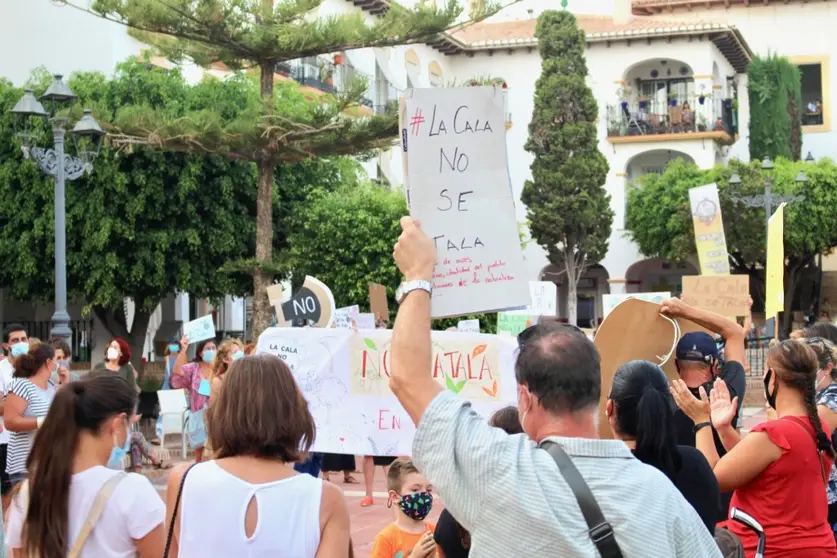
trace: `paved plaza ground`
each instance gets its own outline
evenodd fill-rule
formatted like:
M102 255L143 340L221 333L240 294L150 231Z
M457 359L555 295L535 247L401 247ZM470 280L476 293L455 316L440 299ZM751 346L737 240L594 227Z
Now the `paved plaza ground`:
M352 538L355 550L355 555L359 558L369 558L373 541L377 533L392 520L392 510L386 507L386 487L381 468L376 468L376 476L374 486L375 504L369 507L361 508L360 503L364 495L362 474L359 470L361 464L358 458L358 472L352 474L359 484L344 484L342 474L332 474L331 479L344 490L347 500L351 516ZM742 410L743 418L742 431L747 432L754 426L766 420L766 409L755 407L746 407ZM152 480L163 498L165 498L165 487L167 472L163 471L150 471L145 474ZM434 510L430 517L431 521L435 522L443 507L443 502L438 497L434 502ZM170 445L167 441L167 445L173 456L177 455L177 445Z

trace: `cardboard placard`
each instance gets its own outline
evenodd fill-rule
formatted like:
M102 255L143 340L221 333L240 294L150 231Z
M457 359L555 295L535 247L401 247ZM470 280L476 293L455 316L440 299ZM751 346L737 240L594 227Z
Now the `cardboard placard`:
M349 307L339 308L335 310L333 322L331 325L332 328L343 329L351 329L357 326L357 318L360 313L360 309L358 305L354 305Z
M723 275L702 276L682 276L683 293L682 298L689 305L727 317L745 316L749 314L750 284L748 275Z
M270 303L275 309L278 327L286 327L296 320L303 320L307 322L314 322L314 327L330 327L333 321L335 312L335 304L332 292L325 284L313 277L306 276L304 283L297 293L288 301L282 304L282 285L272 285L266 289Z
M674 350L679 339L685 333L706 330L690 321L678 317L679 336L675 337L676 330L670 321L660 315L660 305L637 299L629 299L616 306L598 328L594 341L601 358L602 392L599 409L599 429L601 438L612 438L613 435L605 414L605 407L615 373L619 366L633 360L646 360L660 365L670 381L678 378L674 362L675 358Z
M369 283L369 289L370 309L380 323L389 321L389 313L387 293L385 286L377 283Z
M462 320L458 322L456 330L463 333L480 333L480 323L478 319L472 319L470 320Z
M509 179L505 135L504 97L501 89L490 87L411 89L407 91L401 105L401 141L408 201L411 216L421 221L422 227L435 241L437 260L433 277L432 314L434 318L465 315L521 307L529 303L529 295L515 209L515 200Z

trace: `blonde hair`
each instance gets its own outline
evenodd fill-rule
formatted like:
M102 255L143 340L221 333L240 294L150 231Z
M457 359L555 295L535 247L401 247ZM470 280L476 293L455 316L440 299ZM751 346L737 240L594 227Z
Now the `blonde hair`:
M387 489L400 494L407 476L413 473L420 473L410 457L399 457L391 463L387 476Z
M790 337L792 339L796 340L800 340L806 337L805 331L800 329L798 329L791 332Z
M236 338L230 338L224 340L217 348L215 357L212 363L211 377L223 378L230 364L224 361L228 358L234 353L234 347L243 350L244 346L242 342Z
M34 337L30 337L28 340L28 343L30 350L43 342L38 338Z

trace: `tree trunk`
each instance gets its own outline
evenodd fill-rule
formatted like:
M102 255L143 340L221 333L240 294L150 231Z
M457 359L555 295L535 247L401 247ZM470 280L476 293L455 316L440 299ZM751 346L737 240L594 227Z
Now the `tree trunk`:
M565 267L566 271L567 289L567 315L568 323L572 325L577 325L577 308L578 296L577 298L578 269L575 264L574 253L565 249L564 254Z
M275 166L269 154L265 154L257 163L258 173L258 187L255 256L259 262L271 263L273 248L273 199ZM272 313L267 293L267 287L271 285L273 280L272 274L263 269L255 269L253 280L253 311L252 334L255 340L269 326ZM261 96L272 110L274 82L273 67L273 61L266 61L261 64L261 73L260 88Z
M144 345L151 316L151 312L145 311L141 305L135 302L134 318L130 332L127 327L123 308L111 309L96 306L92 307L94 314L112 337L105 342L109 343L112 338L120 337L125 340L131 348L132 356L131 361L138 372L142 375L142 362ZM98 358L102 358L107 346L101 346ZM95 354L91 352L91 361L97 358Z

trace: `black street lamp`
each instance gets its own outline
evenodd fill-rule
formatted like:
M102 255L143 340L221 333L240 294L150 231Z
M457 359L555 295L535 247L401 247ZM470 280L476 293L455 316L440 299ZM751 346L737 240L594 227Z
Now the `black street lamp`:
M83 116L69 132L77 153L76 157L66 153L64 146L69 118L59 111L72 108L77 98L63 81L61 75L55 75L53 81L39 101L31 89L26 90L23 96L11 111L14 115L15 125L22 143L22 152L25 159L32 158L45 173L55 178L55 198L54 202L55 222L55 304L50 335L70 340L72 333L70 326L70 317L67 311L65 179L71 181L92 171L92 164L99 152L105 133L93 117L91 110L85 110ZM44 148L35 146L38 137L38 123L49 118L53 134L53 148ZM42 102L47 104L49 111L45 110Z

